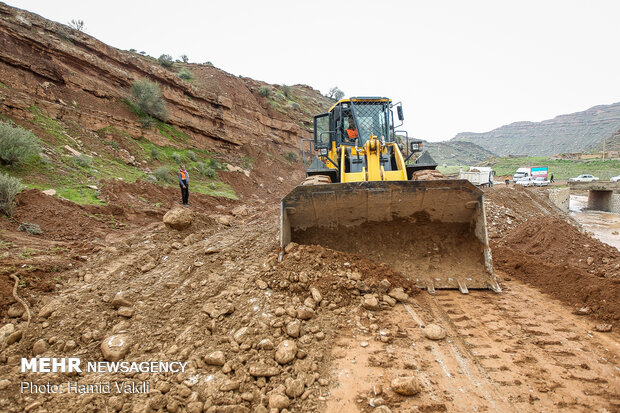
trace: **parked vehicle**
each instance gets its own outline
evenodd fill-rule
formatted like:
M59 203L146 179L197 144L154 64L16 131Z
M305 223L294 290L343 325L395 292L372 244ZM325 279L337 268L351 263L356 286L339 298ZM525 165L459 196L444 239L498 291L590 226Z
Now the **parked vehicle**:
M611 182L620 182L620 175L616 175L618 176L615 176L611 178L610 179Z
M493 177L495 176L495 172L492 168L488 167L470 167L468 171L460 171L459 178L461 179L465 179L478 186L487 186L489 187L493 185Z
M516 181L515 183L516 185L520 185L525 187L534 186L534 180L531 176L527 176Z
M517 170L513 176L513 180L515 183L519 180L523 178L529 177L533 178L540 177L547 179L548 175L548 167L522 167L517 169Z
M538 187L547 186L550 184L550 181L542 177L535 177L533 181L534 186L540 186Z
M568 179L571 182L588 182L597 181L600 179L599 178L589 174L582 174L577 177Z

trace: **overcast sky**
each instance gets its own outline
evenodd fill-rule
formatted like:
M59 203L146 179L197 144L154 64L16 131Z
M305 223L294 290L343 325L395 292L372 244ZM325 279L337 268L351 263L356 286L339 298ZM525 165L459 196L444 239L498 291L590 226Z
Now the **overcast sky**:
M483 132L518 120L538 121L604 104L620 102L620 1L524 0L384 1L268 1L162 1L8 0L9 4L62 23L75 19L83 19L87 33L114 47L127 50L133 48L156 57L166 52L176 58L187 53L191 62L202 63L208 61L228 72L278 84L307 84L325 93L333 86L339 86L349 96L386 96L404 103L405 127L411 136L435 141L448 139L463 131Z

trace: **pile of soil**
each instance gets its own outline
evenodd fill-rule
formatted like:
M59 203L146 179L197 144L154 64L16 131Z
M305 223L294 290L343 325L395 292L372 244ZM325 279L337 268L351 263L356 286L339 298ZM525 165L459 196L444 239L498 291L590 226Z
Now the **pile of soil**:
M538 288L555 298L577 309L587 307L586 313L591 312L594 318L617 325L620 320L620 251L581 232L576 227L557 217L545 217L533 219L522 224L506 236L502 241L492 244L493 257L495 268Z
M620 252L615 248L579 231L579 229L560 218L549 216L528 221L517 228L509 234L502 240L502 244L526 254L533 256L553 265L569 265L600 277L609 278L620 278Z

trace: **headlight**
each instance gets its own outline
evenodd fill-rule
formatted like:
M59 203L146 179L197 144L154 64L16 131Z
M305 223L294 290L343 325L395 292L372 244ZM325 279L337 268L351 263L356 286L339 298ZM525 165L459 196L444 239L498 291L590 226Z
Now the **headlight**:
M328 152L328 149L326 148L321 148L319 152L321 156L327 156Z

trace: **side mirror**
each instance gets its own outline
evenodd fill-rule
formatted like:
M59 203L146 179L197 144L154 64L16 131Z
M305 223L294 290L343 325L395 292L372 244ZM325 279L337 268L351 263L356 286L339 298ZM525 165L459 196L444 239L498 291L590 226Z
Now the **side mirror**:
M399 121L403 121L404 119L403 110L401 105L397 106L397 114Z
M420 141L412 141L411 143L410 141L410 146L411 152L418 152L422 151L422 142Z

